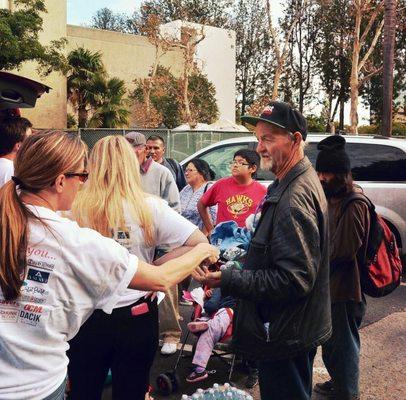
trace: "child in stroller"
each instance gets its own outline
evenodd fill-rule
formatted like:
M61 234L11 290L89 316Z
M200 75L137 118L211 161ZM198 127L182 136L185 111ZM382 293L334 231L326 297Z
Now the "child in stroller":
M188 324L188 328L191 332L199 335L192 363L192 371L186 379L189 382L197 382L205 379L209 376L206 367L214 348L217 343L226 336L231 336L233 309L235 305L235 299L230 296L222 296L220 287L215 289L209 289L205 291L205 295L204 310L207 317L200 318Z

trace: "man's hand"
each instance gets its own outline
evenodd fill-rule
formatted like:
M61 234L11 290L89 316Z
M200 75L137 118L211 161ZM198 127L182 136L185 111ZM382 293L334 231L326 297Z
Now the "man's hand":
M221 271L216 271L218 272L207 272L205 275L204 283L208 286L212 288L220 287L221 279Z

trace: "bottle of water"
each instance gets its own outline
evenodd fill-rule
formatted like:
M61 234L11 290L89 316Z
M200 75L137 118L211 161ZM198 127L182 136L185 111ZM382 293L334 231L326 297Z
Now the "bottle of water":
M214 389L210 389L206 391L205 390L204 396L204 400L217 400L217 398L216 398Z
M195 392L192 396L192 400L203 400L203 398L200 394L196 393Z
M189 400L189 396L185 394L183 394L181 398L181 400Z

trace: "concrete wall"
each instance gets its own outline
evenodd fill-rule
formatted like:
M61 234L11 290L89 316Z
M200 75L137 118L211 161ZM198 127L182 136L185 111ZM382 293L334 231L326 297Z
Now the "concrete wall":
M68 52L78 47L84 47L92 51L98 51L102 53L103 62L110 77L117 77L125 81L127 89L130 93L134 88L134 79L147 77L154 60L155 48L145 37L103 30L87 28L77 26L67 25L67 32L68 43L67 48ZM160 60L160 64L168 68L175 76L179 76L182 70L183 60L182 54L180 50L176 50L165 53ZM130 126L134 124L130 117Z
M22 68L18 71L12 71L21 75L44 83L52 88L50 92L45 94L38 100L34 109L21 109L22 115L30 119L36 128L66 128L66 78L58 73L54 72L46 77L41 77L36 70L37 66L36 62L28 62L23 64ZM66 37L66 1L54 1L48 0L46 3L47 13L42 14L43 22L43 30L40 34L39 38L42 44L47 45L51 41Z
M195 60L202 71L216 87L216 97L220 115L219 119L227 119L233 122L235 121L235 107L236 85L235 78L236 74L235 67L236 63L235 48L235 33L234 31L208 26L204 26L204 32L205 36L204 40L197 45ZM168 35L180 38L181 26L185 25L193 27L200 31L201 25L180 21L173 21L162 26L162 31Z

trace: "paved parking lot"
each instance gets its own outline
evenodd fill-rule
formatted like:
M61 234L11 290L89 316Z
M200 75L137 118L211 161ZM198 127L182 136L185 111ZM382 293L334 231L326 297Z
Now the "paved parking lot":
M368 307L361 331L362 345L361 370L361 387L363 400L404 400L406 396L406 382L404 378L404 372L406 368L406 282L394 292L385 298L377 299L367 298ZM178 370L181 385L178 391L169 396L164 396L155 390L154 398L158 400L166 399L171 400L180 399L183 393L192 394L200 387L207 388L216 383L223 383L227 381L229 366L222 361L212 358L209 363L208 368L212 373L207 380L194 384L187 383L185 379L188 373L191 362L190 352L194 339L192 335L187 344L185 356L181 361ZM151 382L155 387L155 379L160 373L171 370L175 364L177 355L166 357L157 353L151 373ZM316 358L314 368L314 382L321 382L329 378L322 362L319 352ZM236 385L244 389L245 372L238 363L232 378L232 380ZM184 333L186 324L190 319L192 307L180 306L181 314L183 318L182 326ZM255 400L260 400L258 386L251 391ZM102 400L111 400L111 392L107 387ZM325 400L320 396L314 394L312 400Z

